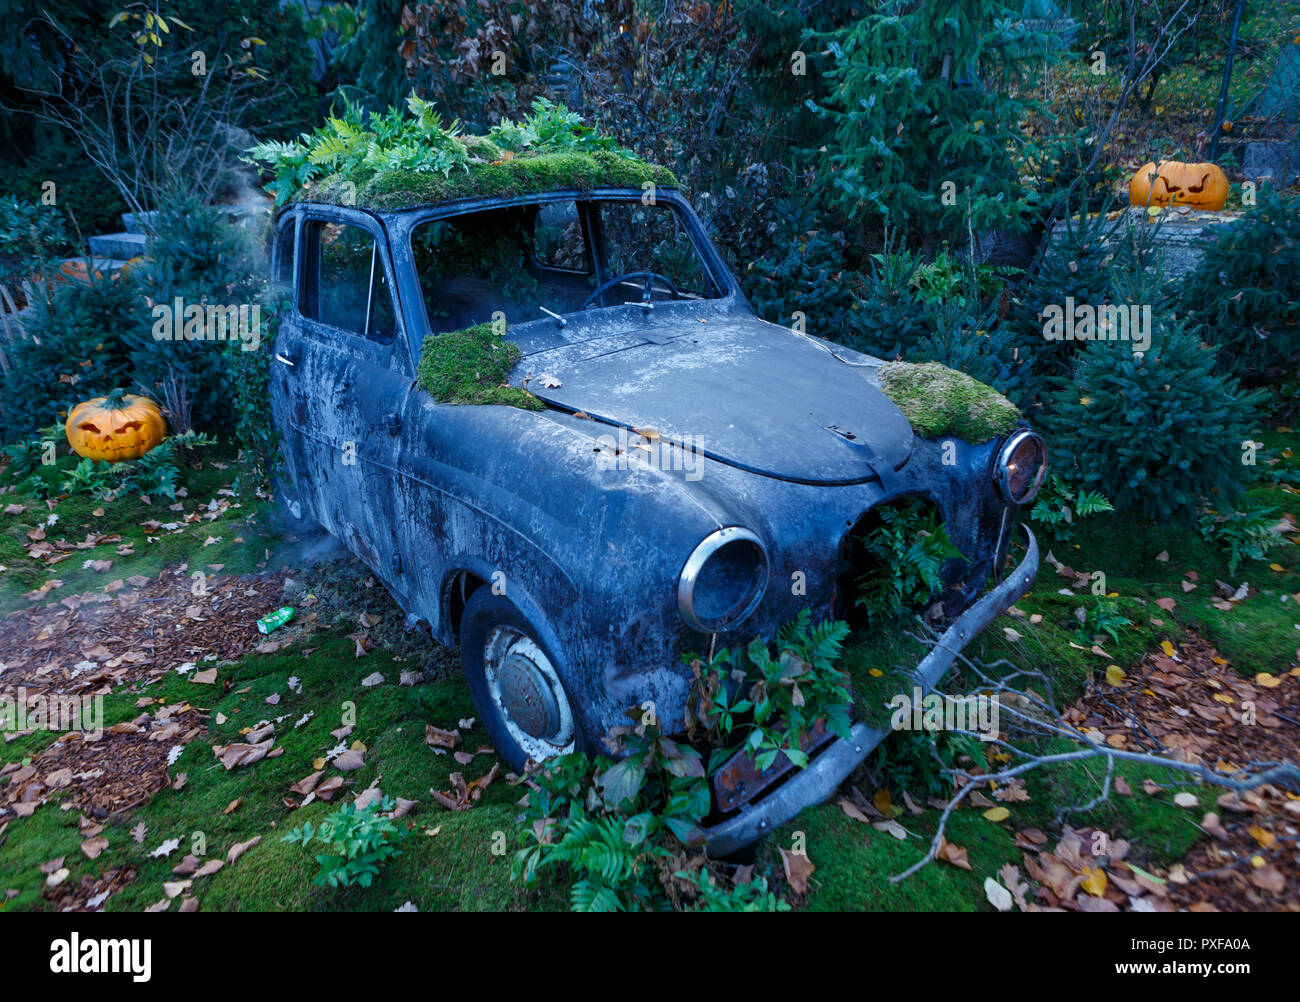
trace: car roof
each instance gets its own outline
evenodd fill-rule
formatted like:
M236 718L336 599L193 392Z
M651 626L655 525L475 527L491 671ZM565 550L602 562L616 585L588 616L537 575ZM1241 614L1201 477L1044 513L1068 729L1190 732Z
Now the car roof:
M379 171L358 180L338 173L303 186L290 204L316 203L380 212L464 203L466 210L505 202L523 196L594 191L598 189L629 189L641 193L649 188L678 189L678 181L667 168L609 151L600 150L587 152L569 151L512 156L493 161L474 161L466 167L443 174L438 172L392 169Z

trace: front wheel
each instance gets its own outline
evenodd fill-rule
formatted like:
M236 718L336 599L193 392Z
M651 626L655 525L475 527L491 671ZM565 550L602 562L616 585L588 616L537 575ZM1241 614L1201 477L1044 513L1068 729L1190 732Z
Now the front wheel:
M470 695L498 752L513 771L522 773L528 759L538 762L579 749L577 724L571 702L550 655L529 622L511 603L484 587L472 593L461 619L461 660Z

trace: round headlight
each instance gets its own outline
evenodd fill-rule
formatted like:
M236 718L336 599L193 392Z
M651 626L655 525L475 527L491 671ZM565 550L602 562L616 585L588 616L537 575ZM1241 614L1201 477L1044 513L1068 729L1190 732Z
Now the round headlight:
M692 552L680 573L677 595L680 614L689 627L703 633L723 632L737 625L756 609L766 588L769 570L766 551L758 537L748 529L733 526L721 529L709 535Z
M1011 435L999 453L994 472L994 477L1001 495L1009 503L1020 505L1027 503L1036 496L1045 476L1047 468L1047 450L1043 439L1033 431L1021 430Z

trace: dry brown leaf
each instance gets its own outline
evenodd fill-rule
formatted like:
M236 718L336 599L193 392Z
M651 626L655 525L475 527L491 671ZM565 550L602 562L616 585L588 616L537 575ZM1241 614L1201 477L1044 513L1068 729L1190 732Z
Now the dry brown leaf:
M815 866L806 853L798 853L782 848L780 848L786 878L792 889L799 894L806 894L808 889L808 879L815 870Z

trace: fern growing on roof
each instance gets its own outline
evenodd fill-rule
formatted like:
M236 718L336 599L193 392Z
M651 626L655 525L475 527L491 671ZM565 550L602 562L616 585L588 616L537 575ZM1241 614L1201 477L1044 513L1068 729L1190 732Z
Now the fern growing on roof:
M504 120L492 129L487 137L463 136L458 120L446 125L432 103L412 94L406 100L406 111L391 107L382 113L368 113L348 103L340 115L330 115L323 125L291 142L263 142L247 150L246 162L268 166L275 176L267 188L281 205L328 175L331 182L321 189L333 192L345 182L353 193L383 173L398 172L449 179L453 173L560 154L596 158L580 173L606 176L609 183L637 180L643 174L660 183L674 183L668 172L650 168L610 138L586 125L581 115L541 98L534 101L530 112L517 121ZM495 183L507 185L514 182L513 169ZM453 191L455 184L433 185L439 191ZM428 182L421 182L413 188L430 188Z

